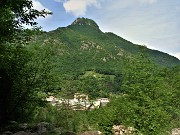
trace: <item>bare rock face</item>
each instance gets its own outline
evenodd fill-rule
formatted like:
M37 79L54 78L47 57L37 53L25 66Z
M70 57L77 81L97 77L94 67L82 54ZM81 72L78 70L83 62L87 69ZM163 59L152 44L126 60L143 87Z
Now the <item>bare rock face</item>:
M24 131L20 131L14 134L12 135L30 135L26 132Z
M40 135L38 133L34 133L22 131L20 131L13 134L14 135Z
M46 133L50 124L46 122L42 122L37 125L38 130L38 134L42 134Z
M87 131L81 134L79 135L104 135L99 131Z
M132 135L138 131L134 128L132 127L126 127L123 125L114 125L112 129L113 134L116 135Z
M30 127L27 123L24 123L18 124L17 129L20 131L17 131L14 133L10 131L6 131L2 133L4 134L1 135L48 135L49 131L53 130L52 129L51 125L47 122L42 122L38 123L39 124L32 126L34 127Z
M28 124L26 123L21 123L23 124L19 124L19 128L23 130L26 130L28 126Z
M68 132L63 133L63 135L78 135L75 133L70 131L66 131Z
M2 135L12 135L13 133L9 131L5 131Z
M172 135L180 135L180 128L175 128L173 129L172 130Z
M92 20L87 18L78 18L70 25L80 25L91 26L91 27L96 29L99 30L99 26L96 24L97 23Z

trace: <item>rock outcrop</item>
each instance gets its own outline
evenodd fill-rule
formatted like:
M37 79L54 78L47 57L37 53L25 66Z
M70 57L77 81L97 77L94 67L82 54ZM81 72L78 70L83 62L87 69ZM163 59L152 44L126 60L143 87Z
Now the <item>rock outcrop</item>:
M180 135L180 128L175 128L173 129L172 130L172 135Z
M57 130L54 130L57 128L52 128L52 125L50 123L46 122L41 122L37 124L36 124L32 126L32 125L30 126L29 124L25 123L18 124L15 128L17 130L11 131L7 131L3 132L3 134L1 135L47 135L51 132L53 132L51 131L55 132L59 131L58 132L59 134L62 130L61 131L59 130L55 131Z
M82 135L103 135L102 132L98 131L86 131L86 132L79 134Z
M135 135L133 134L137 133L137 129L136 129L132 127L126 127L123 125L114 125L112 129L113 134L116 135Z

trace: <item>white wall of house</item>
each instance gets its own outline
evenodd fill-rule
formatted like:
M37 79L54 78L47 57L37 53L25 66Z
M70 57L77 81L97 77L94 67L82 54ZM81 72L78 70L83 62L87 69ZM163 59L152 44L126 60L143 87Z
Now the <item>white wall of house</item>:
M46 98L46 101L50 102L53 106L57 105L57 104L59 105L64 103L69 105L70 107L74 108L74 107L79 105L82 106L82 110L84 108L86 109L90 107L92 108L90 109L99 108L101 105L104 106L109 102L110 102L108 98L100 98L94 101L90 101L88 97L88 95L76 93L74 96L74 99L67 99L61 98L59 99L53 96L50 96Z

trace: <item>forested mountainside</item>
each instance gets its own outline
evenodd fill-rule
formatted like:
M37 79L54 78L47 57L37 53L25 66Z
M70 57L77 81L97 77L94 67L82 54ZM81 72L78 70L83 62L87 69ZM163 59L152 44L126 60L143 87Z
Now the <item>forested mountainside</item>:
M0 46L4 49L1 69L5 70L9 75L2 74L3 81L9 81L12 87L7 87L1 83L4 88L12 90L11 95L6 97L8 107L5 110L7 118L21 122L27 121L34 123L45 121L50 123L56 127L61 127L62 132L71 131L75 133L80 133L86 131L98 130L107 135L112 134L113 125L122 125L135 128L138 134L151 135L165 134L171 131L171 129L179 127L180 111L180 104L179 100L180 92L180 60L167 54L156 50L152 50L143 45L137 45L110 32L106 33L102 32L97 24L93 20L85 18L77 18L71 25L48 32L44 32L37 30L27 30L23 36L27 41L21 45L18 39L14 47L14 43L4 46ZM98 109L82 111L75 111L69 108L68 104L56 107L46 103L45 100L48 96L55 96L59 98L72 99L75 93L87 94L92 101L98 98L107 98L111 101L107 105Z
M139 63L143 59L145 59L155 67L157 68L170 68L180 65L180 60L174 57L162 52L155 50L148 49L146 46L136 45L112 33L104 33L100 30L98 25L92 20L85 18L77 18L72 24L66 27L56 29L55 31L45 32L35 37L30 43L29 49L39 48L47 50L49 49L51 57L48 57L53 65L54 65L53 70L51 73L60 78L77 78L85 74L90 71L94 73L98 73L108 75L113 75L117 74L116 77L122 76L126 71L131 70L131 66L132 62Z
M155 50L148 49L146 46L136 45L112 33L104 33L100 30L98 26L93 20L83 18L79 18L72 23L72 24L68 26L63 28L59 28L53 31L45 33L38 37L38 39L34 41L40 44L52 45L56 46L57 50L57 55L61 55L61 57L67 57L70 59L66 59L66 62L71 62L68 64L79 65L82 69L87 65L90 69L97 64L102 65L102 64L107 65L122 63L121 59L124 57L130 57L134 58L139 52L144 53L148 57L150 61L159 66L170 67L180 64L180 61L176 58L165 53ZM80 64L75 64L73 63L80 62ZM110 67L116 67L115 65ZM74 61L71 60L72 57Z

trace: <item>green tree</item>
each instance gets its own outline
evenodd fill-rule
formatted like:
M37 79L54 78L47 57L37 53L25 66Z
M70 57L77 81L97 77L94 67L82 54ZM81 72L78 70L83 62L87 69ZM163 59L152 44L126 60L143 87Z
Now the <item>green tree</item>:
M0 32L1 30L0 36L0 40L1 42L5 41L9 41L10 39L14 38L15 34L17 36L19 36L19 31L23 29L22 24L28 24L26 25L36 26L37 24L34 20L41 16L45 17L48 14L52 14L49 12L44 10L40 11L33 9L33 4L31 0L1 0L0 5L0 10L1 14L0 19Z
M0 98L1 96L0 103L0 123L1 125L5 123L10 119L20 116L21 115L17 115L17 112L26 112L24 105L27 107L27 102L31 103L32 94L35 92L30 91L30 87L34 84L34 80L37 78L37 74L33 74L33 69L29 64L31 60L31 54L27 51L25 47L30 36L32 36L31 29L29 32L23 29L22 25L25 24L34 26L38 23L33 21L40 16L44 16L51 13L44 10L40 11L33 9L32 0L0 0L0 10L1 14L0 19L0 32L1 30L0 37Z
M166 69L162 69L158 75L160 77L161 77L164 83L163 83L165 87L164 89L164 93L168 93L168 99L164 96L163 95L161 99L164 101L164 107L166 111L170 116L171 114L172 128L180 126L179 122L180 118L180 102L179 98L180 94L179 88L180 90L180 66L177 66L170 69L164 68Z
M157 134L161 132L167 128L169 126L170 116L166 111L164 107L165 103L163 99L169 100L170 99L168 91L165 91L166 88L161 77L158 77L158 73L159 71L157 67L152 64L148 58L144 55L140 54L135 60L131 60L130 63L130 68L128 72L127 71L123 81L122 88L127 96L128 100L132 103L132 106L130 106L130 110L133 112L130 118L134 127L143 132L146 134Z

